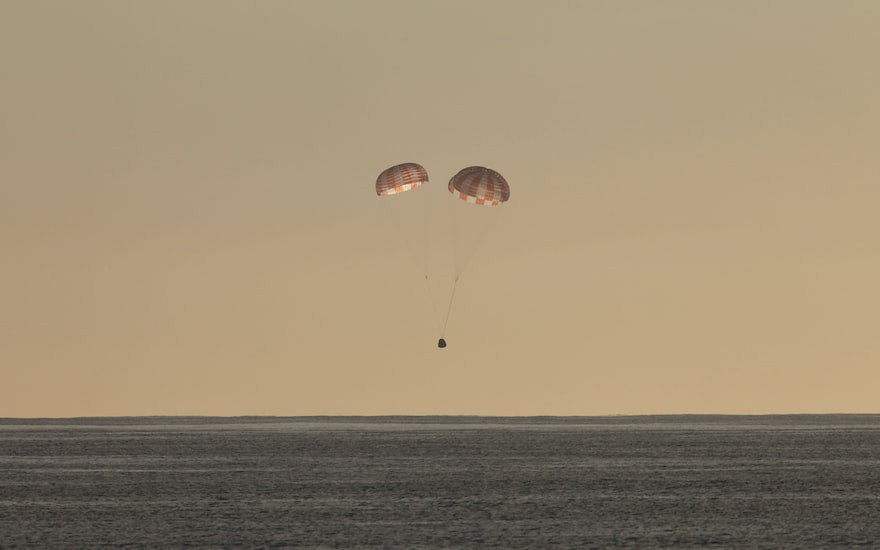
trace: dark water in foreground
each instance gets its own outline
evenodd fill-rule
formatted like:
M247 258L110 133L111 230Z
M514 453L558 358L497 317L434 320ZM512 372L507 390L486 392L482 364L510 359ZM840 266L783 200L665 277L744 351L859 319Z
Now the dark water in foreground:
M534 418L397 417L393 418L124 418L52 420L0 420L0 547L403 547L656 548L660 547L791 548L880 547L880 415L814 416L713 416Z

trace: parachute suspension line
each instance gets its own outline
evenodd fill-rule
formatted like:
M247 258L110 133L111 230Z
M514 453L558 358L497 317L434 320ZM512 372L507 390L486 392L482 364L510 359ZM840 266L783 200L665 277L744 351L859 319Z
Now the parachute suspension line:
M432 291L428 275L426 273L424 278L431 303L433 312L433 317L438 330L442 329L441 328L438 309L437 310L437 306L433 291Z
M429 209L430 201L428 195L429 189L422 189L420 208L420 225L421 235L420 239L422 244L421 257L423 272L427 282L428 276L429 250L430 248L430 236ZM432 301L433 304L433 296Z
M417 220L409 219L407 222L408 227L401 227L402 234L406 234L406 238L410 246L417 265L423 276L427 281L428 275L429 247L429 225L427 222L427 217L429 202L426 189L414 189L411 198L414 199L412 213L417 214Z
M459 278L459 276L456 276L453 286L445 319L441 333L441 335L445 336L445 332L447 327L451 312L452 307Z
M427 292L431 303L434 321L438 331L441 329L439 312L436 299L431 285L431 281L429 276L430 242L430 224L428 223L430 210L427 189L423 189L422 194L420 208L420 227L416 229L421 232L421 236L422 250L419 251L420 255L420 267L423 274Z

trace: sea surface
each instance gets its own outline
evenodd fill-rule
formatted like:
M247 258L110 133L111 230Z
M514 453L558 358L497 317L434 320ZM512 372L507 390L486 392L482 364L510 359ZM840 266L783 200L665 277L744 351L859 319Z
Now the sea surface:
M880 415L690 416L492 418L488 417L184 417L40 419L0 419L0 548L231 548L235 547L290 548L880 548Z

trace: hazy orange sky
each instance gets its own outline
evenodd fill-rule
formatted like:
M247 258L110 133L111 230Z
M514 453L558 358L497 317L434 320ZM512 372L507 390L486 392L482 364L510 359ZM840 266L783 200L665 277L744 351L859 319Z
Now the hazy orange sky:
M880 412L880 216L880 3L872 0L454 1L2 0L0 15L0 416L324 414L563 414ZM470 164L489 166L505 175L513 192L458 285L445 351L436 349L437 329L423 278L391 231L372 187L380 171L401 162L421 162L431 174L429 219L443 221L448 177ZM429 242L442 288L445 231L438 228Z

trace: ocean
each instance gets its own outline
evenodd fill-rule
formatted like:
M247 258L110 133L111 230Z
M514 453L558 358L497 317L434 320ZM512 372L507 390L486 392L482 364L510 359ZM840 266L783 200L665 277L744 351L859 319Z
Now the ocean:
M546 417L150 417L51 419L0 419L0 548L487 548L817 548L880 547L880 415Z

